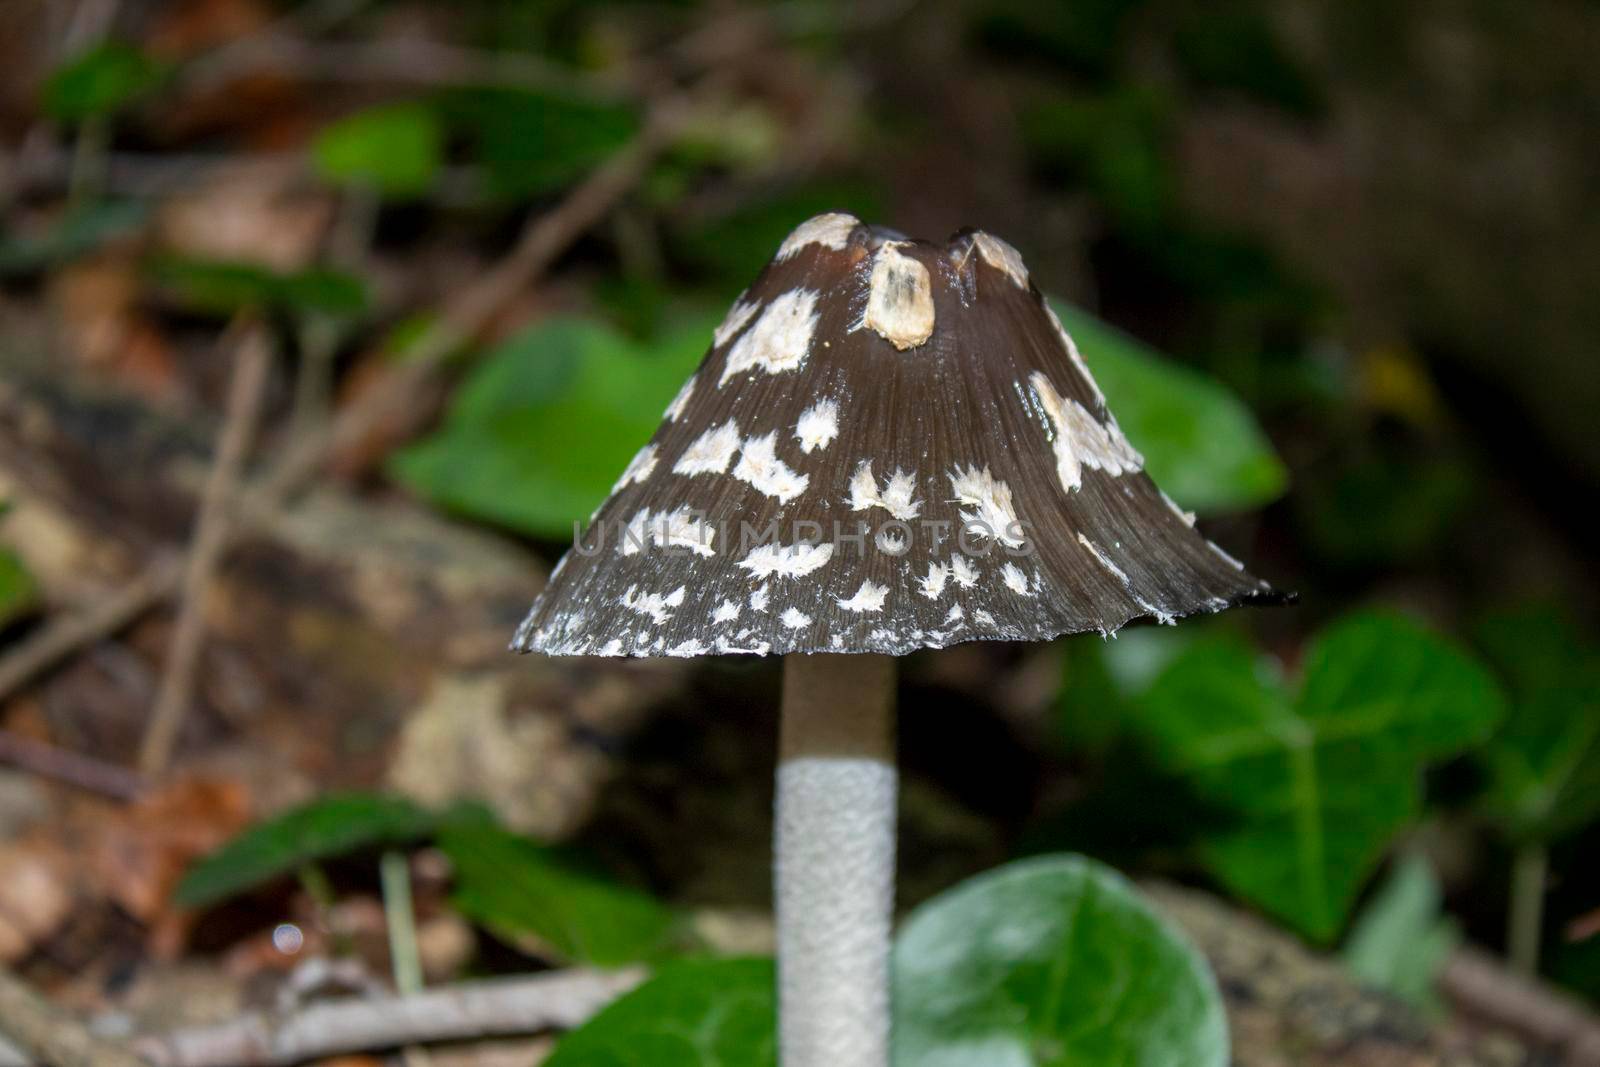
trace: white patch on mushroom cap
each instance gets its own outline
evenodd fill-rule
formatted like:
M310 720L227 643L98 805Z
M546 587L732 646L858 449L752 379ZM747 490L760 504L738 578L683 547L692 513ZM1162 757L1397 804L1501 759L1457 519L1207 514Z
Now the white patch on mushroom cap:
M769 594L769 588L768 584L763 584L752 592L749 598L749 604L753 611L764 612L768 606Z
M599 656L613 657L621 655L623 647L623 641L619 638L614 638L598 651Z
M1032 596L1033 594L1028 577L1014 563L1008 562L1001 568L1001 576L1004 582L1013 592L1023 596Z
M1131 588L1130 580L1126 572L1108 558L1099 547L1080 532L1077 536L1079 543L1092 554L1097 561L1126 587Z
M889 590L887 586L877 584L869 580L864 580L856 592L849 598L835 598L840 607L849 611L861 613L876 612L882 609Z
M690 638L664 651L666 656L684 658L704 655L710 651L709 647L696 638Z
M975 535L989 537L1011 547L1020 547L1024 542L1021 525L1012 503L1012 493L1006 481L994 478L987 466L981 469L970 466L964 469L954 469L949 474L955 501L971 509L959 512L961 519Z
M1029 275L1020 255L1009 243L984 231L977 231L972 235L972 239L982 259L991 266L1007 274L1020 289L1027 290L1029 286Z
M943 621L947 624L961 621L964 617L964 608L958 603L952 605Z
M755 579L766 579L774 575L785 578L801 577L818 569L831 559L835 546L831 543L800 543L792 545L763 544L756 547L737 565L750 572Z
M777 458L775 454L776 435L775 431L762 437L745 440L740 458L732 473L734 478L746 482L764 494L785 503L804 492L809 482L808 476L798 473Z
M885 527L878 530L874 538L877 548L886 555L897 557L904 555L909 549L909 539L904 532Z
M845 247L853 230L860 224L858 219L848 213L827 213L810 218L795 228L781 244L775 258L780 262L788 258L809 244L818 244L837 250Z
M723 320L713 331L713 347L721 347L744 327L760 307L759 301L745 302L742 298L732 306Z
M680 389L666 410L665 415L668 420L675 422L682 414L695 390L697 381L697 375L691 375Z
M1077 369L1092 390L1101 408L1106 408L1105 398L1076 345L1047 299L1042 304L1060 342Z
M843 647L844 640L842 635L835 634L830 637L830 647L837 649Z
M760 369L774 375L799 368L806 360L818 319L816 291L802 288L788 291L773 299L752 326L745 330L729 350L718 382L719 388L736 374L749 370Z
M630 585L629 589L619 600L622 605L642 614L649 615L658 626L671 618L673 613L666 609L679 607L684 601L686 590L685 586L679 586L669 594L664 595L657 593L639 594L637 585Z
M900 350L923 344L933 333L935 317L930 275L924 263L899 251L904 243L887 241L877 250L870 278L866 310L861 325L875 331Z
M1213 542L1207 540L1207 544L1211 550L1229 564L1236 570L1243 571L1244 567L1243 563L1224 550L1219 546Z
M718 624L735 620L741 612L740 606L731 599L723 599L711 614L712 622Z
M657 445L648 444L638 451L613 487L613 494L631 483L642 483L651 475L657 464Z
M793 607L785 609L780 618L781 624L790 629L803 629L811 624L813 618Z
M839 426L838 422L839 406L834 399L824 399L813 404L803 412L796 423L795 436L803 452L808 454L815 449L825 449L838 434Z
M663 548L687 548L699 555L708 557L716 554L713 545L716 533L716 527L705 520L704 515L693 510L685 504L672 511L651 512L648 508L635 513L620 536L618 551L625 557L631 556L652 543Z
M976 569L965 555L959 553L951 556L951 566L952 576L959 586L963 588L972 588L979 578Z
M922 502L915 499L915 473L896 469L880 491L872 471L871 460L861 460L851 477L849 507L854 511L866 511L873 507L880 507L886 510L895 518L903 521L915 518L920 512Z
M1192 528L1196 521L1196 512L1183 510L1166 492L1158 489L1160 495L1168 508L1188 526Z
M1029 377L1030 384L1053 430L1051 444L1056 458L1058 479L1067 493L1081 487L1083 466L1102 470L1113 476L1135 472L1143 468L1143 457L1131 446L1113 420L1104 426L1082 405L1059 394L1045 375L1036 371Z
M950 568L948 564L930 561L927 574L919 582L919 592L930 599L936 599L942 594L950 574Z
M740 431L736 421L731 419L721 425L708 430L695 439L673 467L673 473L684 475L707 473L723 474L740 447Z
M979 609L974 612L974 617L976 621L983 625L991 627L995 626L995 619L987 610Z

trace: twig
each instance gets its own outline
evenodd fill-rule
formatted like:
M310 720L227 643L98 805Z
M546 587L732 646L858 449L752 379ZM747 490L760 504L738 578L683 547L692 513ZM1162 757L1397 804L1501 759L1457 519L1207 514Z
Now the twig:
M17 645L0 660L0 700L4 699L41 673L75 652L118 631L171 595L176 589L181 569L174 559L160 559L100 603L49 623Z
M153 779L165 771L176 735L189 705L205 631L205 600L215 570L226 545L229 523L226 511L232 500L258 423L271 357L271 342L265 328L253 323L243 326L216 454L200 501L197 521L182 586L180 607L153 712L145 732L139 758L140 771Z
M33 774L118 800L132 800L143 792L146 784L141 777L125 768L25 737L9 731L0 731L0 763L18 767Z
M1539 981L1510 972L1492 954L1470 947L1462 947L1452 955L1439 978L1439 989L1458 1009L1474 1017L1564 1052L1566 1063L1577 1064L1600 1063L1600 1019L1578 1000Z
M9 1058L0 1049L0 1064L30 1064L41 1061L54 1067L150 1067L144 1060L116 1045L97 1038L81 1025L53 1005L8 970L0 967L0 1031L28 1055L24 1058Z
M685 120L684 105L677 98L658 107L637 137L571 191L555 209L531 219L513 249L489 271L447 303L438 321L407 350L403 366L340 413L329 430L294 441L253 502L253 510L276 510L308 482L330 456L341 454L383 425L408 413L416 397L435 381L446 356L480 332L512 299L542 276L556 258L632 189Z
M1542 936L1546 882L1548 874L1548 850L1540 843L1524 843L1515 848L1507 926L1507 955L1513 971L1525 976L1537 976Z
M322 1057L422 1043L526 1034L575 1027L644 980L645 971L633 968L614 972L575 969L522 977L464 983L411 995L382 998L345 997L318 1002L289 1011L248 1013L220 1024L134 1038L131 1045L154 1067L283 1067ZM0 1067L30 1067L33 1061L8 1053L0 1046ZM93 1060L94 1067L133 1067L127 1060Z

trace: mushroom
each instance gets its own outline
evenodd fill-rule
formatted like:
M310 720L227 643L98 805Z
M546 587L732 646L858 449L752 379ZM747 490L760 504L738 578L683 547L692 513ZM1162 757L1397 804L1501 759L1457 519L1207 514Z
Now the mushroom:
M1193 528L1193 520L1154 486L1077 351L1010 244L980 230L963 230L942 246L828 213L798 226L715 331L710 350L595 515L585 538L561 562L514 638L515 650L556 655L641 656L784 655L775 831L781 1061L785 1067L884 1067L889 1055L888 964L893 901L896 786L893 719L894 657L971 640L1041 641L1091 629L1107 636L1137 618L1162 622L1281 597Z

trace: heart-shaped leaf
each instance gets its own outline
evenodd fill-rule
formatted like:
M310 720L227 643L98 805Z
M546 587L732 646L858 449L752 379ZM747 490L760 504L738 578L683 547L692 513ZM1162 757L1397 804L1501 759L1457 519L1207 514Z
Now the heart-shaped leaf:
M612 1004L562 1039L544 1067L775 1067L775 977L771 960L734 960L680 961L661 968L650 980Z
M1488 673L1465 653L1404 617L1365 612L1346 619L1323 633L1306 654L1304 676L1297 693L1248 647L1228 639L1205 642L1179 656L1132 707L1135 729L1169 770L1184 777L1200 797L1236 814L1231 826L1204 835L1201 854L1214 874L1229 888L1319 940L1329 940L1341 929L1356 895L1394 836L1419 811L1422 769L1484 738L1502 716L1504 702Z
M1147 905L1132 885L1111 869L1079 856L1049 856L1017 862L973 878L918 909L904 925L894 952L895 1037L894 1062L900 1067L1096 1067L1110 1063L1136 1067L1224 1067L1228 1062L1228 1033L1220 995L1203 958L1180 933Z

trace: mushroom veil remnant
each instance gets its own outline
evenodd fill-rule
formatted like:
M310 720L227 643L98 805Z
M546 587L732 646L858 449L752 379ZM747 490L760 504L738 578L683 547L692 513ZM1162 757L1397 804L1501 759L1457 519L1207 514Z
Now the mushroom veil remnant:
M1040 295L1014 247L983 231L962 231L942 247L832 213L801 223L729 312L704 359L520 625L512 647L545 654L617 656L784 655L785 661L775 837L782 1067L886 1067L889 1054L888 953L894 882L894 656L971 640L1045 640L1085 630L1109 635L1138 618L1163 622L1282 597L1201 535L1148 477L1065 331Z

